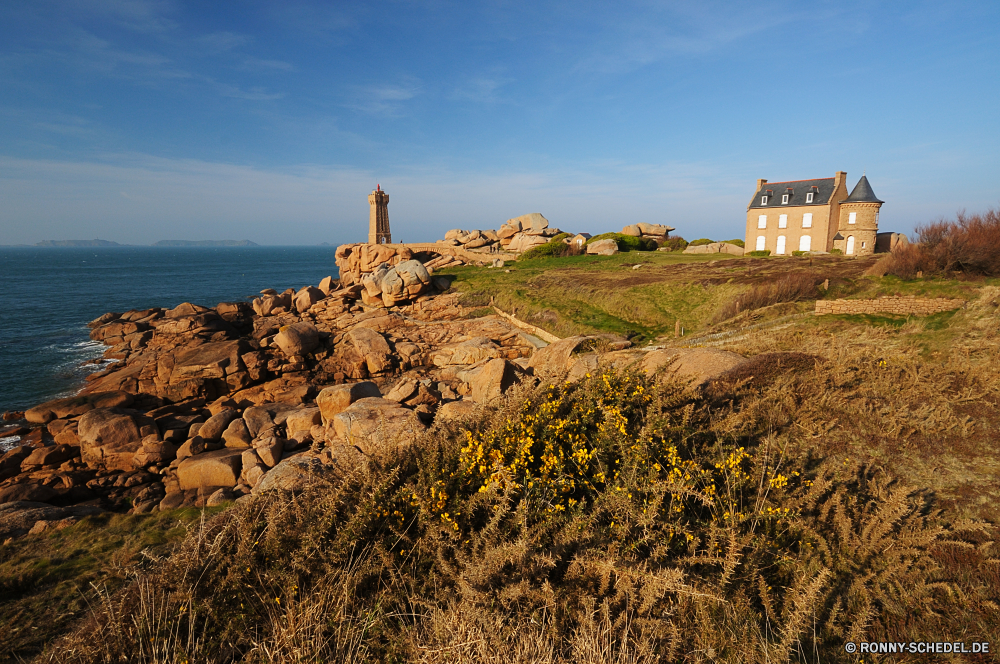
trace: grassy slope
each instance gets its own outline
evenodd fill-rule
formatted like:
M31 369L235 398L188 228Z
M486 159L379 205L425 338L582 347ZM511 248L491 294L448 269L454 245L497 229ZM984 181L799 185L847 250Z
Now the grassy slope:
M754 259L725 255L688 255L670 252L630 252L608 257L585 256L523 260L507 264L506 270L469 267L447 269L439 274L453 276L455 289L467 294L468 302L485 306L491 302L500 308L561 337L584 333L607 332L634 337L640 342L671 335L678 320L688 333L711 331L709 321L722 304L754 285L765 283L791 271L812 274L818 283L829 278L831 287L822 297L874 297L897 294L936 297L972 297L977 286L952 280L925 280L906 282L890 277L879 279L861 275L875 258L853 260L835 257ZM811 305L781 308L807 312Z
M170 550L171 545L182 540L188 533L189 527L201 518L202 510L185 509L147 515L99 515L85 518L73 526L38 536L18 538L0 547L0 594L4 599L0 604L0 625L6 626L0 633L0 658L4 661L13 654L28 655L62 632L88 612L88 608L99 600L97 589L115 589L125 581L134 568ZM204 512L207 517L220 508L210 508Z

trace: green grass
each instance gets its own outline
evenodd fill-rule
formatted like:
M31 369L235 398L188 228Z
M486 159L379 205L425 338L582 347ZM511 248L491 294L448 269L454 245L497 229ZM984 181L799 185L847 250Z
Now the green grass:
M126 581L128 571L151 560L149 556L164 555L188 534L188 526L201 518L201 509L182 509L148 515L103 514L88 517L67 528L45 534L14 539L0 548L0 624L7 626L0 634L0 661L15 656L25 657L41 649L43 645L84 615L96 597L95 588L106 587L113 590ZM223 508L207 508L205 514L211 516Z
M463 301L469 306L483 307L492 300L501 309L561 337L577 334L606 332L631 337L636 343L672 333L677 319L690 332L702 327L720 304L737 292L738 287L727 284L706 285L697 273L684 274L683 265L701 266L710 264L721 281L730 278L727 268L735 276L743 263L740 257L721 255L685 255L678 252L644 252L601 257L587 255L553 258L531 258L519 260L510 272L466 267L445 270L442 274L454 276L453 287L464 294ZM637 263L642 266L637 270L631 269Z

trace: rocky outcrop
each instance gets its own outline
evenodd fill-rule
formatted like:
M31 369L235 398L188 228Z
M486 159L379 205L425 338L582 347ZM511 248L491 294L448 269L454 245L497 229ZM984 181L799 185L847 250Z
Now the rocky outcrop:
M708 244L698 245L690 245L685 248L683 253L688 254L708 254L723 253L733 255L744 255L745 249L739 246L725 242L713 242Z
M343 442L354 445L366 454L383 451L390 447L410 443L425 426L415 412L401 406L396 402L378 397L368 397L359 400L335 416L332 421L335 437Z
M522 253L536 246L547 243L551 238L562 233L559 229L549 227L549 221L539 213L532 213L515 218L508 219L497 233L500 245L509 252Z
M102 468L110 470L131 470L133 466L132 459L139 448L145 435L154 435L158 433L156 425L150 417L115 408L102 408L89 411L81 417L79 424L80 448L83 461L91 468Z
M470 230L453 229L446 232L444 239L440 243L446 245L460 247L467 251L477 251L483 253L489 253L499 248L500 237L496 231L490 230Z
M475 412L476 404L493 402L519 382L534 379L525 367L539 342L520 330L515 320L493 315L471 318L456 294L440 294L431 273L411 256L354 285L323 278L320 288L265 290L252 303L222 303L214 309L186 302L175 307L107 314L90 323L94 337L108 344L107 367L90 377L80 396L52 401L29 410L29 419L13 421L2 430L21 444L0 456L0 500L63 506L85 502L105 509L138 513L229 502L257 490L294 489L304 476L334 478L366 464L369 455L390 454L412 443L433 422L457 422Z
M57 419L62 419L81 415L96 408L104 408L127 407L133 402L133 395L120 391L89 394L59 399L41 404L25 411L25 419L30 423L45 424Z
M317 348L320 343L320 334L316 326L308 322L300 322L282 328L274 338L275 343L289 357L307 355Z
M222 488L231 488L237 485L242 471L242 454L241 450L224 449L193 455L185 459L178 465L176 474L181 490L198 490Z
M593 255L613 255L618 253L618 247L617 242L613 239L603 239L594 241L586 245L586 253Z
M641 223L626 226L622 229L621 234L650 239L655 241L659 244L663 244L667 239L670 231L676 230L672 227L658 224Z
M363 275L361 280L364 287L362 294L363 301L368 304L381 304L388 307L412 300L431 289L431 275L422 263L413 259L399 262L395 267L384 263L378 266L371 272Z

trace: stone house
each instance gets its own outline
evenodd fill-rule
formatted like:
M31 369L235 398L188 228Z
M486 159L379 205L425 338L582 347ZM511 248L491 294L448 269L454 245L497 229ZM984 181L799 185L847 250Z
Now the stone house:
M883 202L876 197L865 175L858 182L849 195L846 186L846 172L839 171L831 178L770 183L765 179L758 179L755 193L747 208L745 251L768 250L773 255L791 255L793 251L814 251L827 252L837 248L846 255L860 256L875 253L879 211Z

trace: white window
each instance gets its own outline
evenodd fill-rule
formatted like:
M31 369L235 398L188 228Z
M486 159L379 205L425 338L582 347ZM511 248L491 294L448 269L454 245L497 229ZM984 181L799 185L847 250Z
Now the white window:
M765 236L758 236L756 242L756 251L763 251L765 248Z
M853 255L855 246L855 240L854 236L848 236L846 244L846 249L845 253L848 255Z
M785 255L785 245L786 239L784 235L778 236L777 241L776 254L781 255Z
M853 212L849 213L849 224L855 224L856 222L856 217L857 213L856 212Z
M761 205L767 205L768 201L768 196L765 195L761 197Z
M812 220L813 214L811 213L804 213L802 221L802 228L811 228L812 224Z
M809 191L806 195L806 204L813 203L814 196L814 193Z
M800 236L799 251L811 251L811 236L807 235Z
M782 197L782 204L788 204L789 200L789 195L787 194L783 194Z
M787 228L787 214L780 214L779 217L778 228Z
M863 241L861 244L861 248L863 249L866 248L866 242Z
M759 215L758 220L758 229L765 229L766 227L767 215Z

